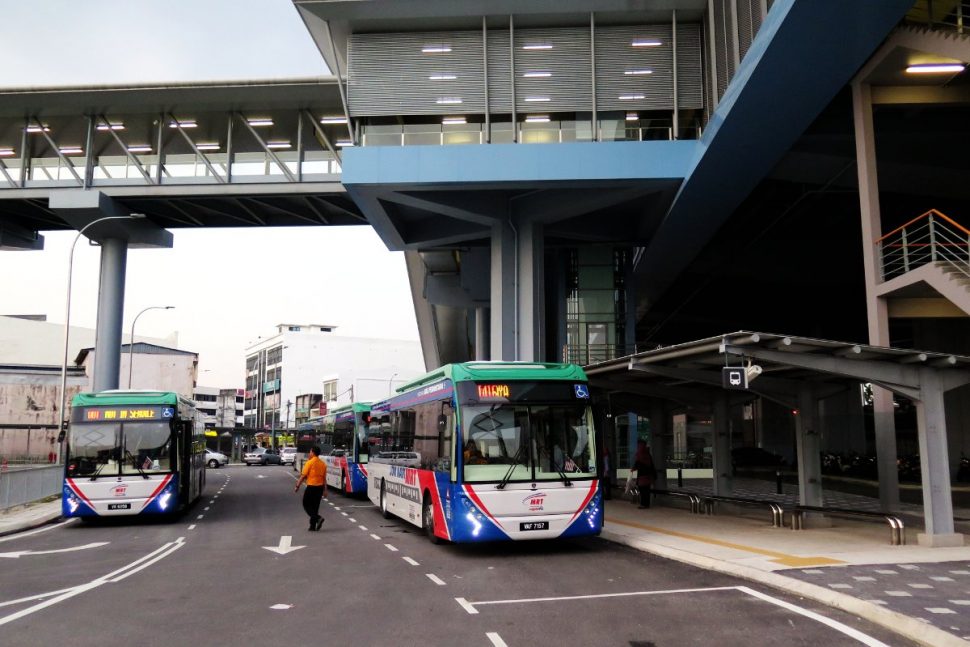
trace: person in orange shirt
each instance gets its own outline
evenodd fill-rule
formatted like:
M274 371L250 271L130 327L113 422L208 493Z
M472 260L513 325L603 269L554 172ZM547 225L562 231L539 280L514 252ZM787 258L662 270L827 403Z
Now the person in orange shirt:
M298 492L302 483L306 480L306 486L303 498L303 507L310 518L309 531L319 531L325 519L319 513L321 498L327 495L326 475L327 465L319 456L321 449L315 445L310 448L310 459L304 464L301 475L293 491Z

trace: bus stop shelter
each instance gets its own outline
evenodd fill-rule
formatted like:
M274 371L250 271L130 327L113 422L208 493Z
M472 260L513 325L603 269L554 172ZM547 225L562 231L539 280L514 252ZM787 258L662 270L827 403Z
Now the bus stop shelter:
M799 411L795 423L800 506L823 507L819 422L819 402L830 395L863 383L874 384L913 401L916 409L925 530L918 539L923 546L962 546L963 535L955 532L943 393L970 383L970 357L765 333L741 331L724 335L643 352L585 367L592 386L614 394L624 394L650 401L653 455L666 456L663 440L665 420L662 406L665 401L705 407L712 411L713 441L713 491L718 495L732 494L731 442L728 427L730 405L762 397ZM877 434L875 439L882 505L890 507L899 499L895 435Z

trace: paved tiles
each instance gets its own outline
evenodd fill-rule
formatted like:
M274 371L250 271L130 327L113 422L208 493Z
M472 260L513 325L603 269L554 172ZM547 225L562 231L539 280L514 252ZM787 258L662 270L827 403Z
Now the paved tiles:
M938 563L902 564L891 568L872 566L837 566L808 569L791 569L777 572L784 575L854 596L910 616L966 639L970 639L970 562L943 562Z

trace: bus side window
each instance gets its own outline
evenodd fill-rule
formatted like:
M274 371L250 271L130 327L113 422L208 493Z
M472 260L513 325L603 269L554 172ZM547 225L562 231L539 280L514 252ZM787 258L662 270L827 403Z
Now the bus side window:
M454 462L453 457L453 434L454 424L453 411L450 406L450 403L442 403L441 412L437 417L438 445L437 451L438 457L436 469L439 471L450 472Z

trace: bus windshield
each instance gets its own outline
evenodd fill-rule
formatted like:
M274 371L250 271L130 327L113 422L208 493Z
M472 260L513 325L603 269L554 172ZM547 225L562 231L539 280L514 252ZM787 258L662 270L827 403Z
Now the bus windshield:
M498 404L494 405L470 405L463 408L463 434L464 482L501 481L506 478L511 482L561 480L570 476L592 476L595 472L595 462L590 441L591 413L586 405L580 404L529 405Z
M362 423L357 426L356 431L357 457L357 463L368 463L369 455L368 430L367 426Z
M95 423L73 425L71 433L69 472L78 476L111 476L148 473L169 472L174 468L171 427L168 421L142 421L125 423Z

